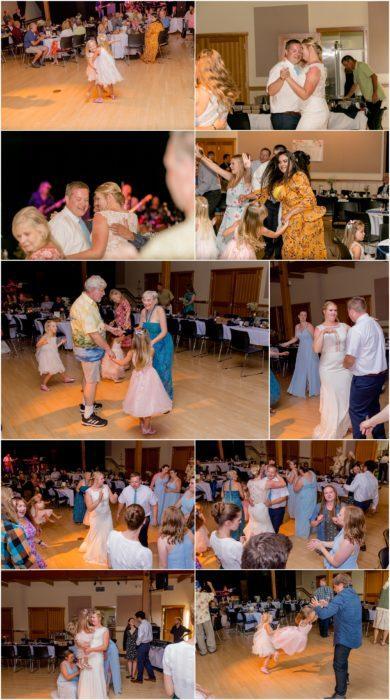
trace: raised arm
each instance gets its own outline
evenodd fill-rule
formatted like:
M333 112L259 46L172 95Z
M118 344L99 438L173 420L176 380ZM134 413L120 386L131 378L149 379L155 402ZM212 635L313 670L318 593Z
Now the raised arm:
M222 178L229 181L232 177L232 173L221 168L204 154L197 144L195 148L196 150L196 156L202 163L216 174Z

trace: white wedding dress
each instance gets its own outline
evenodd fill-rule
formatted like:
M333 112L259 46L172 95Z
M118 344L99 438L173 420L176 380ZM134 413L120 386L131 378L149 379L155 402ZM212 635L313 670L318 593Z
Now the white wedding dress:
M102 260L128 260L138 258L138 251L132 243L113 233L109 229L107 245ZM114 223L118 223L128 227L132 232L137 232L138 224L138 219L135 223L136 214L124 211L105 210L99 212L106 220L109 227Z
M265 504L267 498L268 492L265 485L268 480L267 477L260 479L255 479L249 480L247 486L249 491L250 497L254 502L254 506L250 505L248 510L249 514L249 520L244 530L245 537L249 540L252 536L268 532L273 533L274 529L270 518L268 508Z
M329 111L325 96L325 88L327 75L325 66L320 62L308 65L305 70L306 74L310 68L314 66L318 67L320 71L320 79L315 89L310 97L306 100L301 100L301 117L296 130L324 130L328 129Z
M86 699L106 700L107 696L106 683L104 669L104 656L103 652L91 652L88 656L88 664L90 668L81 669L80 673L77 692L77 696L79 700ZM104 639L104 634L108 629L104 627L99 627L90 634L83 632L77 633L75 640L76 644L79 642L83 643L87 642L92 647L99 647L103 645Z
M352 380L352 372L342 366L345 355L346 341L349 328L347 324L341 323L335 327L336 335L332 333L324 334L323 345L319 366L319 370L321 386L320 391L320 405L321 423L314 429L313 437L317 439L339 439L345 437L351 425L349 414L349 408L350 388ZM325 326L321 324L318 328L322 330Z
M83 552L85 561L93 564L108 565L107 554L107 541L110 533L113 529L113 524L109 500L109 490L107 485L103 485L103 498L99 505L94 510L89 512L89 519L90 529L86 538L80 547L80 552ZM91 498L94 503L99 499L99 491L89 488L86 492Z

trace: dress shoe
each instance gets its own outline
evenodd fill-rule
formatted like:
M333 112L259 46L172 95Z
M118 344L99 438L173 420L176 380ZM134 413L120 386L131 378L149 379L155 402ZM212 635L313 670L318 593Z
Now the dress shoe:
M142 684L144 682L141 680L135 679L131 679L131 682L134 683Z

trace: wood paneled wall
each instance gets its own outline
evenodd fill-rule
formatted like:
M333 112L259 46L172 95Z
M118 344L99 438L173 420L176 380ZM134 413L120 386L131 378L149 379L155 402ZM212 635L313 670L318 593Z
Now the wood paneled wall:
M237 86L240 93L239 100L248 103L249 97L248 84L247 51L248 33L209 33L205 34L198 34L196 38L196 56L204 49L213 49L219 52L229 72Z

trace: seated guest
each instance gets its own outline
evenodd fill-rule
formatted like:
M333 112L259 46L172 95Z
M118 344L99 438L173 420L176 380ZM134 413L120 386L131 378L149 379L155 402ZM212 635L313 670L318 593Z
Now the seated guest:
M54 239L61 248L65 256L81 252L86 250L91 247L91 239L89 230L82 217L87 213L89 206L89 188L87 184L79 181L75 181L68 184L65 191L65 202L66 206L50 220L49 226Z
M25 53L34 55L31 65L32 67L37 68L44 65L44 61L49 52L48 47L44 46L41 38L38 33L37 23L34 22L29 25L29 28L24 37L24 45Z
M27 260L57 260L65 258L60 247L53 238L46 218L34 207L29 206L22 209L14 216L12 223L12 233L14 237L18 242Z
M152 568L153 562L153 558L152 551L139 542L139 533L145 521L145 512L143 506L136 504L132 504L126 508L124 518L128 529L124 532L113 530L110 532L107 543L108 551L108 559L110 568L116 570L135 569L148 571Z
M165 29L169 29L170 25L170 20L167 16L167 11L165 7L161 8L158 14L160 22L161 22L164 28Z
M63 300L61 296L57 295L54 302L52 306L52 311L55 312L64 312L65 310L65 305Z
M43 300L40 306L41 311L45 313L49 313L52 309L53 305L53 303L50 299L49 295L45 295Z
M282 534L268 533L264 533L253 536L244 546L241 565L241 568L246 570L253 569L285 569L288 556L292 548L292 542L288 537Z
M379 195L385 196L389 196L389 173L385 173L383 177L383 184L378 188L377 193Z
M83 36L86 34L86 30L80 18L76 18L75 22L75 26L73 29L73 34L77 36Z
M73 31L71 23L69 20L65 20L62 24L62 29L60 33L60 38L73 36Z
M54 199L50 193L52 185L46 181L42 181L39 185L38 189L32 195L29 200L28 205L33 206L39 210L42 214L46 214L46 209L51 207L54 203Z
M12 38L14 42L15 45L19 45L24 43L23 42L24 34L21 28L21 24L20 21L15 21L11 31Z

